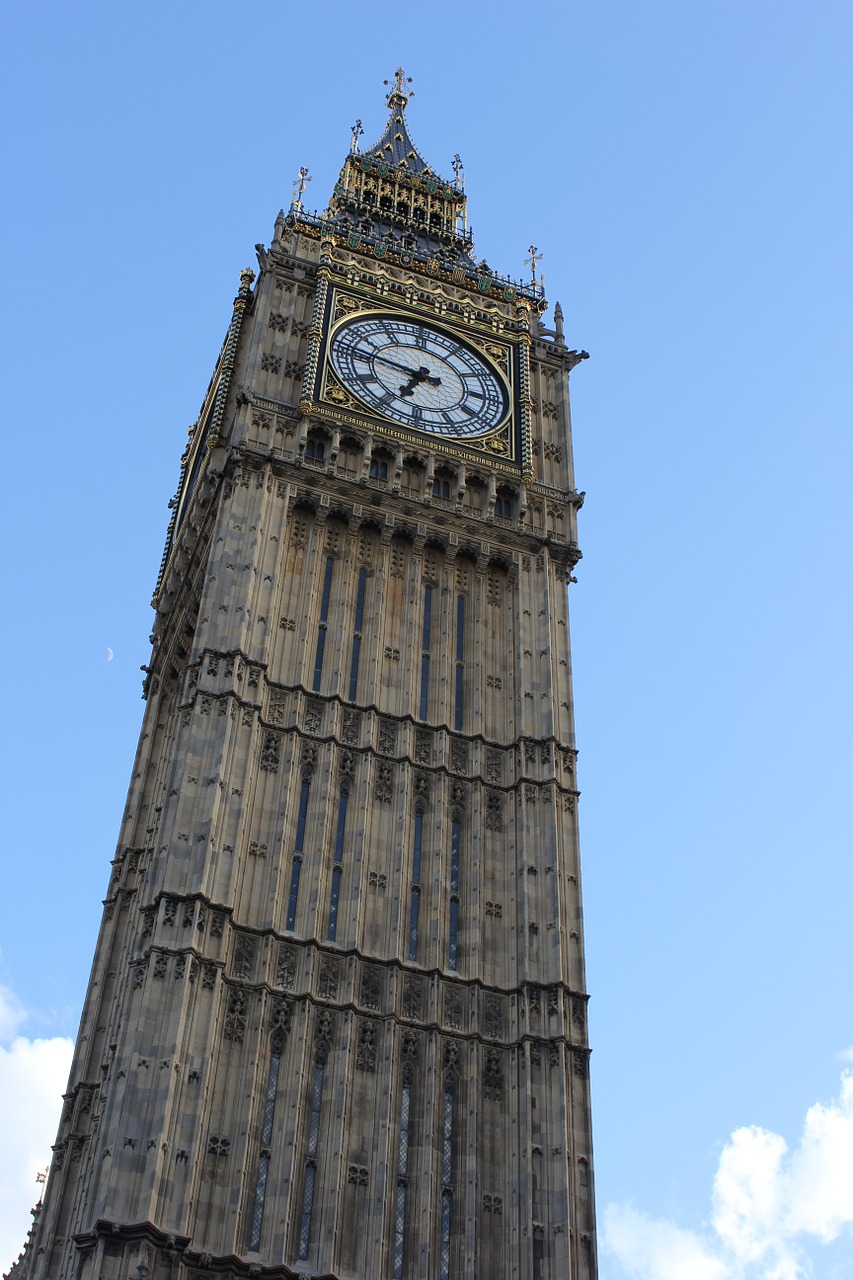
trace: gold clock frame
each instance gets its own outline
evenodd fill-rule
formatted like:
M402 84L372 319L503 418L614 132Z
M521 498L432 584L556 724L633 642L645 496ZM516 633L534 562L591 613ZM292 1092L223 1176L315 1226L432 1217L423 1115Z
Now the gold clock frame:
M424 310L401 303L392 297L374 298L330 282L331 297L327 313L313 329L313 335L322 339L317 345L315 371L319 365L319 379L315 375L316 397L299 407L303 411L324 419L382 434L421 449L428 447L463 453L467 459L486 456L491 462L502 461L514 470L522 468L522 459L518 456L522 442L518 431L519 393L516 376L515 343L492 335L472 333L469 328L456 325L443 314L440 318ZM477 437L457 437L406 426L362 402L340 383L332 365L330 351L334 335L343 324L356 316L367 318L374 315L397 315L404 321L414 320L440 332L474 351L504 388L507 396L507 412L497 427Z

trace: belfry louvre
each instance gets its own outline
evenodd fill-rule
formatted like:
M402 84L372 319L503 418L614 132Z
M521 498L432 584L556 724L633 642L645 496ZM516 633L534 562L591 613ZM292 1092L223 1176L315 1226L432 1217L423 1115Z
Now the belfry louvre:
M510 281L474 257L460 161L447 181L426 164L407 132L408 81L399 71L387 97L390 118L378 143L363 150L359 123L327 209L311 214L303 205L306 171L255 272L243 270L225 341L185 453L158 585L144 721L43 1207L18 1280L201 1280L308 1275L364 1280L590 1280L596 1273L588 1054L567 586L578 558L568 392L569 373L586 353L567 349L559 305L550 331L532 251L533 282Z

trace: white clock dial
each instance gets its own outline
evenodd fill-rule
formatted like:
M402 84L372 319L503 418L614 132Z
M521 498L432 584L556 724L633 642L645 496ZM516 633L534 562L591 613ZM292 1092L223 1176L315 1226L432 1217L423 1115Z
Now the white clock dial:
M502 423L510 409L506 386L484 359L474 350L440 329L392 314L372 314L347 320L334 331L330 346L331 363L342 384L370 408L399 423L427 433L456 438L475 437L489 433Z

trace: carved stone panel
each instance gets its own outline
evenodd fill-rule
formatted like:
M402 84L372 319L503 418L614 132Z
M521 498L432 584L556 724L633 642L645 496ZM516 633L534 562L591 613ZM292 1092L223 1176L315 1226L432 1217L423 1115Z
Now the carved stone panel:
M224 1038L239 1043L243 1043L247 1028L247 994L243 989L232 987L228 993L223 1032Z
M418 977L406 976L403 981L402 1012L404 1017L414 1020L421 1020L423 1016L424 992L422 979Z
M296 971L296 950L288 945L279 945L276 963L275 980L276 985L286 990L293 990L295 985Z
M360 1002L363 1007L376 1010L380 1009L382 990L382 970L374 966L365 966L362 971L359 996Z
M340 962L335 958L327 956L321 958L319 973L318 992L321 998L332 999L337 999L338 995L340 975Z
M371 1021L362 1021L359 1026L356 1053L356 1066L359 1071L374 1072L376 1068L377 1050L377 1025Z

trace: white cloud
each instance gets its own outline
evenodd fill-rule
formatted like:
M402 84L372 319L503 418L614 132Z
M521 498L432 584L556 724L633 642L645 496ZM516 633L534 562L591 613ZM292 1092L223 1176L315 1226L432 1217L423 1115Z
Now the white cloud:
M781 1136L753 1126L736 1129L722 1152L714 1182L712 1225L726 1251L743 1265L760 1261L783 1235L782 1226L785 1212L786 1180L784 1161L788 1151L787 1145Z
M604 1215L604 1249L620 1263L626 1275L639 1280L727 1280L731 1273L719 1258L715 1258L699 1236L665 1221L654 1221L629 1206L609 1205Z
M806 1113L801 1141L792 1152L782 1136L755 1126L736 1129L722 1151L714 1181L710 1225L701 1231L686 1231L665 1220L654 1220L630 1206L608 1205L603 1216L603 1250L631 1280L804 1280L813 1274L812 1265L822 1244L830 1244L853 1226L853 1070L843 1072L838 1096L830 1104L816 1103ZM850 1050L843 1059L851 1061Z
M14 993L6 987L0 986L0 1043L5 1043L13 1037L15 1033L26 1018L26 1013Z
M16 997L6 988L0 987L0 1097L5 1101L0 1113L0 1151L4 1152L0 1166L0 1272L6 1271L22 1249L31 1220L29 1211L40 1196L35 1175L49 1163L59 1119L62 1094L66 1086L73 1046L68 1038L31 1039L15 1034L27 1016Z
M814 1235L824 1242L830 1242L839 1235L844 1226L853 1222L853 1072L844 1072L838 1101L828 1106L816 1103L806 1115L804 1136L800 1148L795 1154L790 1180L790 1222L796 1230Z

